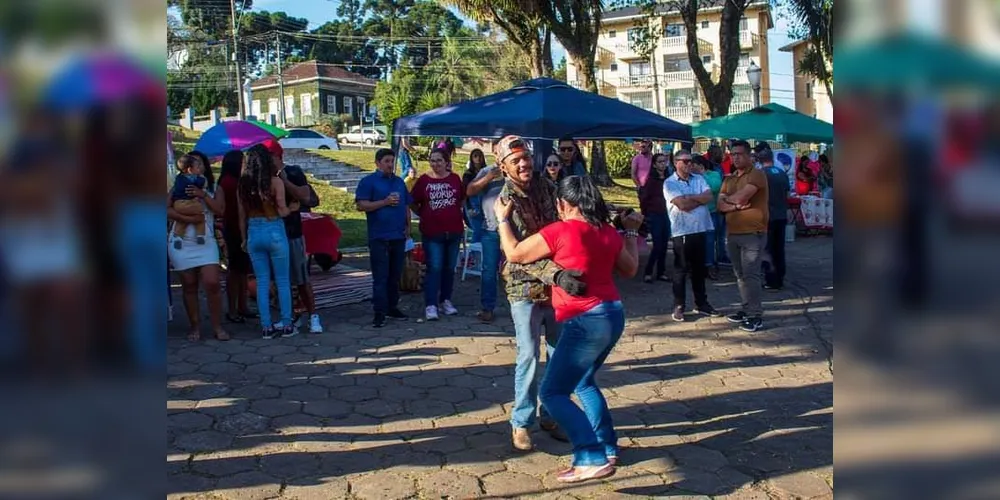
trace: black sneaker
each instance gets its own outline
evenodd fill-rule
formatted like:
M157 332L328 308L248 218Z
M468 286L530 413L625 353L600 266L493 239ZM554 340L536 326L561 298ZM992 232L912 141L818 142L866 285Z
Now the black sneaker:
M763 284L763 289L767 291L781 291L783 287L781 286L776 286L767 284Z
M699 314L712 317L719 317L723 315L711 306L712 305L706 304L702 306L696 306L693 311L695 314Z
M384 327L386 323L386 314L376 313L373 320L373 327L378 328Z
M739 328L744 331L749 332L755 332L763 329L763 323L761 317L752 317L746 319L740 324Z
M732 323L742 323L747 319L746 312L740 311L736 313L727 316L727 320Z
M685 307L679 305L674 307L671 317L674 321L678 322L682 322L685 320L684 315Z
M393 308L385 315L389 318L399 320L404 320L408 319L408 316L397 308Z
M287 338L296 336L299 332L297 327L293 324L285 326L281 327L281 338Z
M270 327L263 328L262 331L262 338L265 340L271 340L274 338L275 334L275 330L273 326L268 326Z

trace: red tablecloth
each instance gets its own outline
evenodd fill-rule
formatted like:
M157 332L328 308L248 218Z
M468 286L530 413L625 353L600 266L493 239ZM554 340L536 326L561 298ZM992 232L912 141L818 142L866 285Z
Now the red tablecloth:
M341 231L332 217L326 214L310 213L301 213L302 225L305 248L307 254L329 254L335 261L339 256L339 241L341 237Z

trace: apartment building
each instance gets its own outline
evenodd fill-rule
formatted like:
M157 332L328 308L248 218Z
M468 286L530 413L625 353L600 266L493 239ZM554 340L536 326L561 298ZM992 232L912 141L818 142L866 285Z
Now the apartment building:
M792 53L794 69L795 110L799 112L830 123L833 123L833 106L825 85L818 79L813 76L801 74L801 63L806 53L812 45L808 40L799 40L780 48L779 51Z
M678 12L664 5L652 20L634 8L604 12L596 57L596 76L601 94L619 99L683 123L690 123L709 118L708 109L688 58L685 26ZM739 39L740 54L739 67L735 76L730 114L750 110L753 106L753 95L746 71L752 62L762 69L761 90L761 105L770 102L768 49L766 33L773 25L769 1L754 1L746 10L740 22ZM697 32L699 53L705 67L717 82L721 69L719 32L722 7L705 7L699 11ZM660 36L651 57L644 57L637 52L633 40L636 32L647 20ZM567 78L571 85L580 86L575 65L568 61Z

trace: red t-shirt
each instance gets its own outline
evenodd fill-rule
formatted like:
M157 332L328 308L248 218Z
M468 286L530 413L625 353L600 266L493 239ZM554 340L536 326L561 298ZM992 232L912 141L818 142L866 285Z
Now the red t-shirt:
M411 190L411 195L414 202L418 207L418 214L420 219L419 228L423 236L431 237L447 233L462 235L464 231L464 220L462 215L461 206L464 196L461 180L457 174L452 173L441 179L435 179L425 174L418 179Z
M225 210L223 218L224 230L228 234L232 234L239 235L239 211L237 194L238 188L238 178L230 176L224 176L219 180L218 184L224 193L225 201Z
M584 313L602 302L620 300L620 296L612 276L617 258L625 242L612 225L606 223L599 229L583 221L577 220L569 220L551 224L538 231L552 252L552 260L563 269L579 270L584 273L581 279L587 284L586 296L582 297L571 296L559 287L553 287L553 304L556 320L562 322Z

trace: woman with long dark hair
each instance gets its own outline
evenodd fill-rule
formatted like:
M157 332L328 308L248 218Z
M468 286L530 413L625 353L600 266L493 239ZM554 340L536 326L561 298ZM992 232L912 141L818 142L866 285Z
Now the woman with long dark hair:
M637 212L623 218L625 233L624 239L610 222L610 213L599 190L587 176L570 176L560 182L557 193L557 210L561 221L549 225L519 243L508 221L513 205L498 198L495 207L503 249L509 263L528 263L547 258L564 269L581 270L586 287L584 296L571 296L561 288L554 286L552 302L556 319L563 324L555 349L547 364L546 373L539 390L542 404L568 434L573 446L573 467L558 474L557 481L570 483L606 477L614 473L618 453L616 436L607 403L594 378L623 332L625 323L624 310L613 277L614 271L631 278L639 266L635 239L643 218ZM569 397L575 392L584 409L579 408Z
M239 217L242 248L249 253L257 285L257 300L263 339L271 339L277 334L284 337L294 336L297 332L292 322L292 309L290 275L289 245L282 218L291 213L286 204L284 183L278 176L271 154L263 145L255 145L246 154L242 172L238 185ZM269 294L272 268L276 285L280 312L280 321L272 325L269 304Z
M471 243L477 243L481 242L484 230L485 216L482 209L482 197L478 195L466 197L463 207L463 215L466 224L472 232ZM467 189L469 184L474 180L481 170L487 166L484 153L481 149L477 148L472 150L462 178L463 193Z
M192 185L186 188L187 194L201 201L205 207L204 213L199 215L185 215L174 210L168 196L167 217L175 223L182 222L189 224L184 234L177 235L184 243L178 247L172 244L168 246L168 256L173 269L178 273L181 279L183 298L191 329L187 339L192 342L200 339L200 319L198 289L200 283L206 294L209 315L215 338L219 340L229 340L229 336L221 327L222 307L220 276L220 258L214 230L208 230L204 236L204 244L196 244L195 223L204 222L206 228L214 228L215 217L223 215L225 210L225 192L216 189L215 179L210 162L205 155L196 150L188 154L202 163L203 174L207 181L204 190Z
M669 158L667 154L658 153L653 155L652 162L653 167L650 172L646 185L652 187L642 191L639 199L641 212L645 218L648 228L653 240L653 247L646 263L643 281L647 283L652 283L654 277L653 270L657 280L670 282L670 278L666 271L666 257L670 235L670 228L663 188L663 183L669 176Z
M563 179L568 176L567 170L563 168L562 162L559 155L555 153L552 153L547 156L544 168L540 171L540 175L544 176L554 183L558 184Z
M812 170L809 165L810 161L808 156L803 155L799 160L796 169L795 191L800 196L804 196L809 194L815 190L816 178Z
M223 233L227 258L227 271L226 288L228 300L228 312L226 316L229 321L236 323L244 323L246 319L256 317L247 306L248 278L251 268L249 256L242 247L242 238L240 230L239 206L236 202L227 204L223 219ZM229 200L237 200L239 180L242 172L244 156L240 150L231 150L223 156L220 174L219 186Z
M430 154L431 170L419 178L411 191L413 211L420 215L419 228L426 257L427 270L424 281L425 315L426 320L438 320L438 306L445 315L453 315L458 313L451 300L452 296L455 270L461 240L465 236L461 208L465 195L461 180L449 167L450 163L446 151L435 148Z

